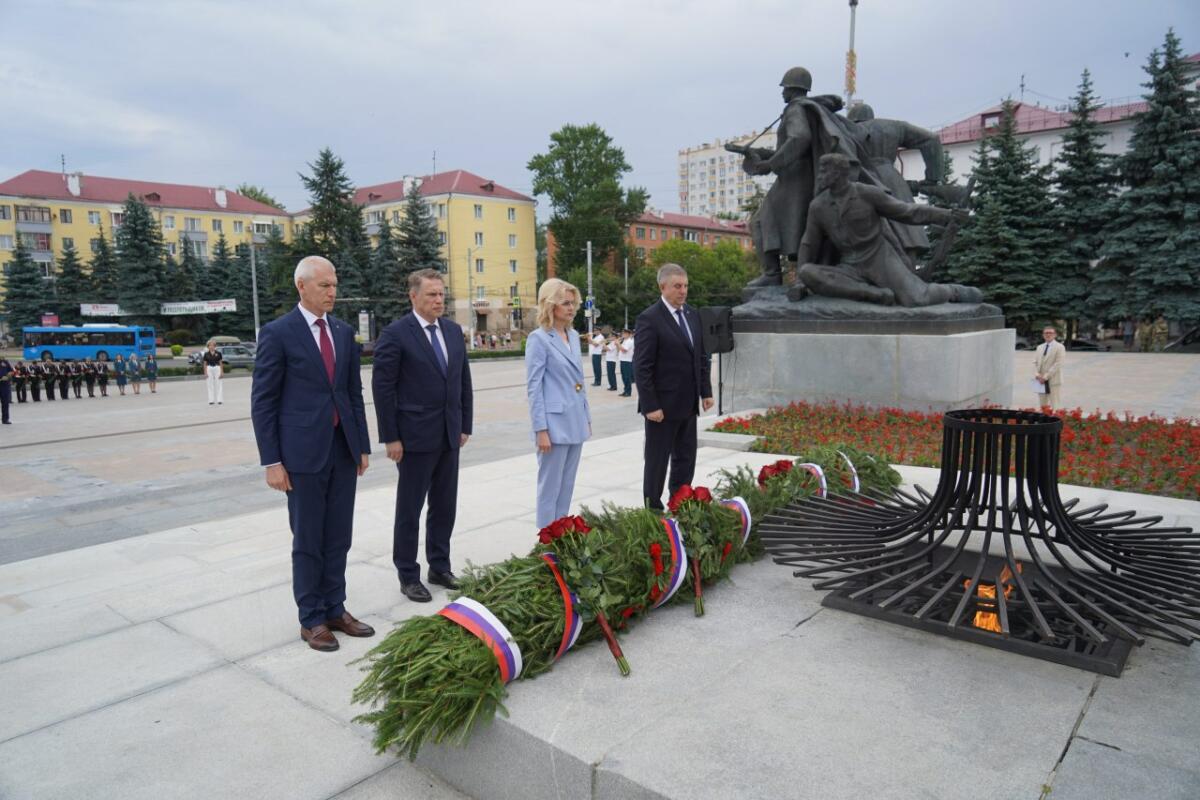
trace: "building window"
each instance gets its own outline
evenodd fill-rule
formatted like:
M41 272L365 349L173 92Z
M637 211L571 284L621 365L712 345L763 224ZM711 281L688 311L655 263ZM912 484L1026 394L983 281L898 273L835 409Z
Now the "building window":
M480 204L474 204L474 218L479 219L483 219L483 206Z
M11 217L11 213L10 206L4 204L0 204L0 220L9 220Z
M276 226L272 223L265 223L255 222L253 225L253 232L258 235L268 236L272 234Z
M391 220L393 224L399 224L400 220L400 210L393 210L392 213L392 220Z
M684 232L684 240L691 242L698 242L697 232L689 230Z
M514 298L514 299L519 297L518 284L514 284L510 286L510 298Z
M639 246L636 250L636 256L639 258L644 258L645 254L645 248Z
M516 209L513 207L509 207L507 210L507 217L509 222L516 222Z
M380 224L383 222L386 212L383 210L376 210L367 213L367 224Z
M650 228L649 231L649 239L651 240L655 240L656 238L656 233L657 233L656 229Z
M97 225L101 224L101 216L99 211L88 211L88 223L92 225Z
M222 232L223 228L222 220L213 218L211 221L212 232Z
M16 208L16 217L18 222L47 223L51 223L51 211L49 207L24 206L17 205Z
M53 271L53 267L52 263L48 262L41 262L40 265L43 279L48 279L52 277Z
M517 260L513 259L509 261L510 267L510 273L516 274L518 270L518 264Z
M114 212L110 212L110 222L112 227L115 228L123 224L124 218L124 212Z
M439 244L443 246L447 244L447 234L443 231L438 231Z
M18 233L19 240L27 250L34 251L44 252L50 250L50 235L45 233Z
M669 233L668 229L661 229L661 240L665 241L669 239Z
M175 219L174 215L164 215L163 220L162 226L164 230L175 230Z
M62 208L59 214L59 221L64 224L71 224L73 220L72 209Z
M233 221L233 232L236 234L244 234L244 221L238 220Z
M637 227L635 234L636 239L643 240L646 238L646 229L643 227Z
M169 242L166 244L169 255L174 256L177 254L177 244L173 242Z
M517 248L517 235L511 233L508 237L508 246L511 248Z
M197 232L201 230L201 219L196 218L184 217L184 229L187 231L193 231Z
M437 216L440 220L446 218L446 203L439 203L437 207Z
M62 237L62 248L65 249L70 248L74 249L74 241L72 237Z
M476 289L476 300L486 300L485 291L485 287L479 285Z
M483 246L484 242L484 236L483 232L475 232L474 237L475 246L479 247Z
M478 257L475 261L475 273L484 273L484 259Z
M99 250L100 244L100 238L91 238L89 241L90 250L92 254L96 254Z
M0 235L0 250L10 251L14 249L14 237L11 235Z
M207 261L208 257L206 242L197 240L185 239L186 245L193 255L203 261Z

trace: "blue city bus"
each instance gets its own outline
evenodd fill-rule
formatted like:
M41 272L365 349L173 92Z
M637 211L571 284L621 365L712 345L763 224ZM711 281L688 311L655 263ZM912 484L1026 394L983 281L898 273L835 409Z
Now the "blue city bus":
M155 352L156 345L155 330L149 327L106 325L93 325L50 327L32 326L22 328L24 356L25 360L38 360L50 356L57 360L82 360L86 358L112 361L118 354L126 359L135 354L141 359Z

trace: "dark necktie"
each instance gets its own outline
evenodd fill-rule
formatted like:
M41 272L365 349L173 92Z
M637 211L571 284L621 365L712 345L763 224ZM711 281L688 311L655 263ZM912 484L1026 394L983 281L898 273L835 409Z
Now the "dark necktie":
M439 342L437 334L438 328L436 324L431 323L425 327L429 331L430 340L435 356L438 365L444 377L447 375L447 364L446 359Z
M1043 355L1044 357L1049 354L1048 353L1049 347L1049 342L1047 342L1044 349Z
M676 309L675 314L679 324L684 333L690 348L694 348L694 344L690 330L683 313L683 309Z
M326 320L322 318L315 321L319 328L320 350L322 358L330 383L334 384L334 354L332 342L326 329ZM336 428L340 420L335 402L333 423Z

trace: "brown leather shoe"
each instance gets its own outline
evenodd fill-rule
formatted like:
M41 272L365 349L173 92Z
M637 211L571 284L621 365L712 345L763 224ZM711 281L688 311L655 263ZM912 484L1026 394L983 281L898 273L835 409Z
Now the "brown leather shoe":
M353 637L370 637L375 634L375 630L369 625L358 620L348 612L344 612L340 618L334 618L326 620L326 625L329 629L340 632Z
M330 652L338 650L340 645L327 625L321 624L310 629L301 627L301 637L312 649L324 652Z

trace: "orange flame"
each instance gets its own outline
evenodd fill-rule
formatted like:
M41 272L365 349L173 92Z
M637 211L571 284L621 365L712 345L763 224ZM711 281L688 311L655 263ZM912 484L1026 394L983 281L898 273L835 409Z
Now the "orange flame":
M974 627L1001 634L1002 630L997 613L988 611L977 611L973 621ZM1010 597L1015 587L1013 580L1014 575L1006 564L999 575L999 583L1004 585L1004 596L1006 600ZM996 597L996 584L980 583L977 588L977 598L994 601ZM1017 573L1023 573L1023 565L1017 562ZM970 585L970 581L964 581L964 589Z

